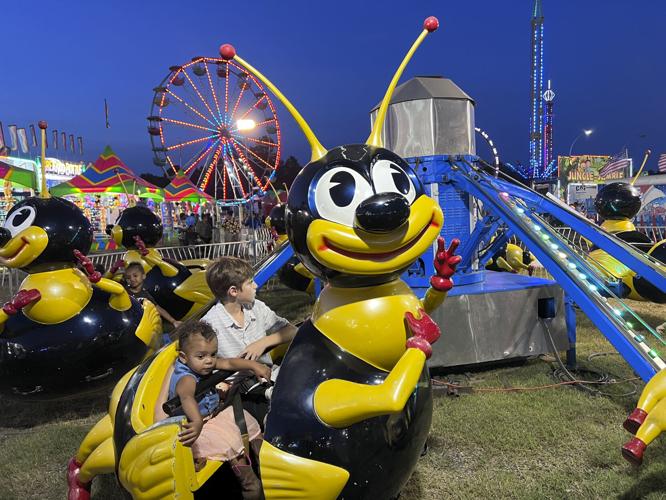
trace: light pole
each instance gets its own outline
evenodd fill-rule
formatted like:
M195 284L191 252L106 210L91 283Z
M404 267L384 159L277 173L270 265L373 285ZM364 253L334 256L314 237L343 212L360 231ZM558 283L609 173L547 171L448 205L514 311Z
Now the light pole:
M570 147L569 152L569 156L573 155L572 154L573 148L575 144L578 140L580 138L584 135L588 137L593 133L593 129L584 129L573 141Z

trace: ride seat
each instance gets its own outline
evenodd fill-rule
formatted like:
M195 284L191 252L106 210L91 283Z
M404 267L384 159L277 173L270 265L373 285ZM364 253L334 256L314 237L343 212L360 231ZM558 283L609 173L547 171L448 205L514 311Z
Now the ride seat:
M153 448L161 451L153 458L164 458L165 450L171 450L167 459L171 461L171 466L154 473L151 478L156 484L173 485L175 497L192 499L192 494L208 480L223 463L211 460L207 461L201 469L197 470L191 448L183 446L178 439L178 426L185 416L169 417L162 408L169 395L169 385L174 368L174 362L178 356L177 343L175 342L164 347L151 362L152 366L139 385L132 410L132 423L136 434L126 446L120 459L119 478L124 487L132 492L142 492L146 478L141 474L136 475L136 468L128 467L133 461L132 457L146 452L151 453ZM150 441L141 441L146 433L163 432L158 429L168 429L162 435L167 444L166 448L160 445L149 445ZM155 390L159 385L159 393Z
M173 373L174 369L173 363L167 370L163 379L161 388L156 401L154 409L154 421L155 423L170 417L163 411L163 404L168 400L168 396L171 377Z

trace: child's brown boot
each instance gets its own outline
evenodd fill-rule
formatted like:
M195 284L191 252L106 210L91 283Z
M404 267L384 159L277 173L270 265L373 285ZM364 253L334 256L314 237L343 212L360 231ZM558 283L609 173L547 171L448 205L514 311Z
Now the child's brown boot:
M231 468L240 484L242 489L242 495L244 500L264 500L262 485L259 479L254 472L251 465L244 459L234 460L231 463Z

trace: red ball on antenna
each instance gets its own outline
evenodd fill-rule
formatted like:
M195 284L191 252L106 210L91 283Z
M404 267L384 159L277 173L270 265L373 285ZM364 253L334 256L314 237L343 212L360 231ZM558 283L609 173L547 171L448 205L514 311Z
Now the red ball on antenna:
M222 58L226 60L230 60L234 58L236 54L235 48L230 44L224 44L219 47L219 52Z
M47 129L48 125L46 121L44 120L42 120L38 122L38 127L41 129Z
M424 29L428 31L429 32L433 32L438 29L439 25L439 23L438 19L434 16L429 16L431 17L426 18L423 24Z

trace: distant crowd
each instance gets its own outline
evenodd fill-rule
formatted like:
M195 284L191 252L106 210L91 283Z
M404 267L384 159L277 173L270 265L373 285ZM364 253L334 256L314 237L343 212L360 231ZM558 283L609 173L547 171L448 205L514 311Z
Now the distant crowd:
M240 240L241 231L243 227L256 229L262 227L263 221L258 212L249 213L245 218L242 225L232 211L225 211L218 222L218 226L213 226L213 219L211 214L206 212L201 215L191 212L188 214L184 212L180 212L174 228L178 231L179 244L184 245L207 244L213 242L213 233L215 229L219 229L219 238L220 242L232 242Z

